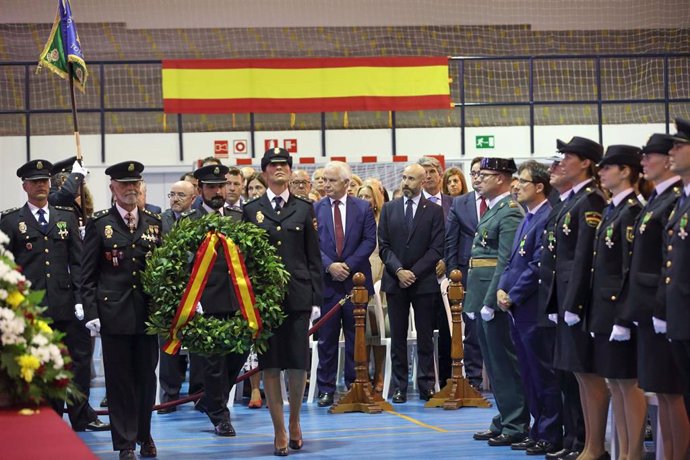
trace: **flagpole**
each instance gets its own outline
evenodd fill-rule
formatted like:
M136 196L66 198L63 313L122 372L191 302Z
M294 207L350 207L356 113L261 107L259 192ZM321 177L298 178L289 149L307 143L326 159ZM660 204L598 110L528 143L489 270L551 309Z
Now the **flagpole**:
M71 105L72 111L73 127L76 145L76 154L77 160L80 164L83 164L79 130L74 83L73 78L73 63L68 61L68 67L70 94ZM86 224L85 195L84 185L85 186L86 177L84 177L80 188L80 202L82 223Z

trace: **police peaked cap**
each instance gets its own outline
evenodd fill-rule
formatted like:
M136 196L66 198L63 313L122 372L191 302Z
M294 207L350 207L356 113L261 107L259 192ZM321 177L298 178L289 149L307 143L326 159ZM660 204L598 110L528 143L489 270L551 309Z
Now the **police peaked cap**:
M690 143L690 121L685 120L678 118L676 118L675 122L677 133L672 136L673 142L686 143Z
M144 170L144 166L142 163L135 161L126 161L124 162L118 163L109 167L105 170L105 174L110 176L111 179L119 182L135 182L143 180L141 174Z
M23 180L34 180L49 179L51 174L50 173L53 167L53 164L46 160L37 159L28 162L18 168L16 172L17 176Z
M290 168L292 167L292 157L288 151L282 148L276 148L267 149L262 158L261 163L261 168L264 172L269 163L278 163L283 162L287 163Z
M583 158L589 159L596 163L602 160L603 152L603 147L598 143L586 138L575 136L567 143L561 140L557 140L557 150L562 153L573 153Z
M211 164L200 168L194 171L194 176L200 183L213 184L223 184L227 183L227 179L226 175L229 171L228 167L224 165Z
M667 155L673 146L674 139L670 135L664 134L653 134L648 140L645 146L642 146L641 153L645 154L652 153Z

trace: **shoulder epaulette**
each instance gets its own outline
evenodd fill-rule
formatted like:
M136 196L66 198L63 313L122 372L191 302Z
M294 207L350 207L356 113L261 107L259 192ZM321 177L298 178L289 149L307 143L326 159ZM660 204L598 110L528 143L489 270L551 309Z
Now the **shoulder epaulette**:
M15 212L22 208L19 207L16 207L12 208L2 211L1 216L5 216Z
M673 192L676 196L680 196L681 194L681 188L676 186L677 187L673 187Z
M250 198L246 201L244 203L245 205L252 202L257 200L257 199L261 197L259 196L257 196Z
M510 200L508 203L508 206L511 208L517 208L519 206L514 200Z
M141 209L144 213L158 220L161 220L161 215L148 210L149 209L142 208L144 209Z
M181 217L187 217L195 213L197 211L194 209L190 209L190 210L182 212L180 216Z
M92 216L92 220L96 220L100 218L109 214L110 208L102 210L95 212Z
M308 197L304 197L299 195L291 195L298 199L303 201L311 205L313 205L313 203Z
M628 205L633 207L635 206L639 206L640 204L641 203L637 200L630 198L627 201Z
M73 207L69 206L65 206L55 205L54 208L65 211L74 212L75 209Z

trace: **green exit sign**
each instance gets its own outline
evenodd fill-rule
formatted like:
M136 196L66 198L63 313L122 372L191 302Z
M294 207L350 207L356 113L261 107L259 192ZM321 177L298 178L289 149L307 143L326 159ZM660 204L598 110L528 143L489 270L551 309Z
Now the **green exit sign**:
M475 145L477 149L491 149L495 148L495 139L493 135L486 135L482 136L476 136Z

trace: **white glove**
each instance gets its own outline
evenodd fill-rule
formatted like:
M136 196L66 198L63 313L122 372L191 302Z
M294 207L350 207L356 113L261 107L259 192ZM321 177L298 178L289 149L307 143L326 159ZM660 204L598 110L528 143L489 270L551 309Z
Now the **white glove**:
M100 332L101 326L100 319L96 318L98 319L91 320L87 322L86 321L85 327L91 331L96 334Z
M480 312L480 314L483 320L488 322L489 321L493 320L494 318L495 313L493 309L487 306L483 306Z
M84 314L83 305L81 304L76 304L75 307L75 317L80 321L84 319Z
M320 318L321 314L321 308L318 306L312 306L310 318L310 322L314 323L315 322Z
M637 327L639 327L639 322L637 321L633 321L633 324Z
M573 326L581 321L581 318L577 314L566 311L564 315L564 319L565 323L569 326Z
M473 312L469 312L465 314L472 320L475 320L475 313Z
M630 340L631 336L631 332L629 328L618 325L613 325L612 331L610 336L609 341L617 341L621 342Z
M72 167L72 173L76 173L81 174L85 177L87 176L88 172L88 170L84 167L77 161L75 161Z
M202 306L200 302L198 302L195 310L197 314L203 315L204 313L203 307Z
M550 313L552 314L548 314L548 320L556 324L558 323L558 314L556 313Z
M667 322L658 318L654 317L652 317L653 326L656 334L666 334L667 332Z
M85 226L79 226L79 232L80 238L83 242L84 239L85 233Z

